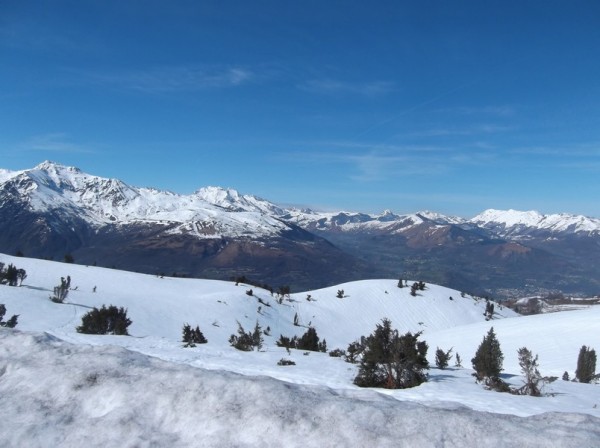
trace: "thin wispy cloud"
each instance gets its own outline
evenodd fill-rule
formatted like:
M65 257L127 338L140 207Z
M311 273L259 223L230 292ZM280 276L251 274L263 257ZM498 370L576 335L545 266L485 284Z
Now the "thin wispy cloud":
M53 52L75 51L79 52L83 51L87 51L94 47L86 39L81 36L75 36L66 29L62 29L50 28L39 21L23 19L8 20L0 24L0 46L13 49L30 51Z
M255 77L254 73L248 69L240 67L205 67L183 66L170 66L145 69L89 73L88 78L97 83L112 85L117 87L149 93L163 93L193 91L239 87L252 81Z
M341 94L349 94L365 96L369 97L383 95L390 93L395 90L395 84L391 82L385 81L357 82L350 82L331 79L312 79L297 86L302 90L314 93L334 95Z
M26 151L33 151L59 153L93 153L91 149L75 143L71 142L68 135L64 133L50 133L41 135L33 136L18 145L18 149Z
M297 164L300 159L303 163L336 166L338 173L353 181L369 183L388 181L395 178L402 177L418 176L421 172L419 167L426 166L428 175L436 175L447 172L460 165L471 165L479 163L488 163L493 156L485 154L483 150L481 155L457 151L450 148L422 146L415 145L403 146L384 145L380 146L351 142L328 142L314 145L321 148L317 151L302 151L298 153L280 155ZM341 165L346 168L340 170Z
M437 128L420 131L412 132L407 136L414 137L435 137L458 136L472 136L486 134L491 134L507 132L515 130L516 128L512 126L493 124L481 124L476 126L464 127L455 127Z
M600 160L600 143L594 143L582 144L578 144L559 146L546 146L524 147L513 148L510 152L513 154L522 155L547 156L574 158L594 158Z
M505 105L495 106L489 105L487 106L474 107L462 106L458 107L437 109L436 112L463 115L482 115L502 117L509 117L516 114L517 110L514 106Z

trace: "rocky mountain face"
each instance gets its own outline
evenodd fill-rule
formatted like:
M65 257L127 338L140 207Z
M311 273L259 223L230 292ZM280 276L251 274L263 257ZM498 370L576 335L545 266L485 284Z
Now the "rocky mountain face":
M260 198L217 187L205 187L188 196L153 189L131 187L118 180L88 175L75 168L45 162L33 169L18 172L0 171L0 251L11 253L21 251L29 256L62 259L68 252L77 262L151 273L225 279L242 275L274 286L291 285L295 290L321 287L349 280L388 277L432 282L471 292L501 297L557 291L582 294L598 294L600 287L600 220L572 215L542 215L536 212L524 212L488 210L470 220L427 212L400 216L388 211L378 215L342 212L329 213L283 208Z

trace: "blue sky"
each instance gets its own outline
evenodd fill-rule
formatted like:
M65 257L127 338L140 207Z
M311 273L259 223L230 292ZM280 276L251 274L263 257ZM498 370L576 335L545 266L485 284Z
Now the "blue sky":
M468 218L487 208L537 210L546 213L565 212L600 217L600 3L596 1L302 1L131 1L1 0L0 11L0 168L27 169L47 159L74 166L96 175L119 178L131 184L188 193L207 185L230 187L280 203L369 212L394 211L402 214L426 209Z

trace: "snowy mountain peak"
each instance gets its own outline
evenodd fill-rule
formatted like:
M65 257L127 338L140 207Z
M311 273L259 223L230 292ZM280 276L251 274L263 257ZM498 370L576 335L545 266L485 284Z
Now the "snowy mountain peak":
M470 222L479 226L500 231L504 236L509 235L526 230L534 231L538 230L547 231L553 233L557 232L576 233L586 233L593 234L600 233L600 219L586 217L581 215L559 214L544 215L536 211L518 211L510 209L505 211L492 209L489 209L471 219Z
M522 225L530 227L536 226L545 217L537 211L519 211L511 209L505 210L488 209L483 212L472 219L473 222L489 222L502 223L508 226Z
M67 166L48 160L47 160L34 167L33 170L44 171L56 173L67 171L68 172L81 173L80 168Z
M276 216L284 215L284 210L272 203L256 196L250 195L245 195L241 194L235 189L210 186L201 188L194 193L194 196L203 200L210 204L217 206L229 211L236 212L256 212L270 214Z

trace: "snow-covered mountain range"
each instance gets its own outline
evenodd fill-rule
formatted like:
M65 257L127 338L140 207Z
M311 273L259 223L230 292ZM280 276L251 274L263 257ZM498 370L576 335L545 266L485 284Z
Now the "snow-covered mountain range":
M87 174L77 168L46 161L31 169L19 171L0 170L0 250L10 253L21 252L35 257L58 258L71 253L77 262L118 267L146 272L175 272L185 275L223 278L241 274L276 283L291 283L300 288L314 287L352 279L405 275L446 284L462 289L493 292L512 291L525 283L534 285L533 294L543 283L548 290L559 287L547 284L546 277L530 282L538 276L531 266L536 265L551 278L557 273L566 278L557 283L579 293L593 293L598 285L586 277L600 278L589 270L600 251L588 242L600 240L600 219L565 214L545 215L535 212L487 210L470 220L426 211L400 216L388 210L379 215L354 212L328 212L282 207L261 198L218 187L204 187L189 195L131 186L117 179L109 179Z
M80 169L46 161L32 169L20 171L0 170L0 186L12 185L27 202L32 209L38 212L57 210L74 213L97 226L113 223L144 222L160 223L171 222L182 223L181 232L187 232L194 227L191 223L204 223L195 229L199 237L241 236L258 237L283 231L286 227L282 219L302 227L322 230L398 232L427 221L440 225L480 226L505 236L522 236L534 231L545 231L553 233L579 233L600 234L600 219L577 215L563 214L544 215L534 211L523 212L512 210L486 210L472 219L468 219L426 211L405 215L397 215L388 210L379 215L353 212L319 212L308 209L287 209L253 195L242 194L235 190L209 186L201 188L189 195L182 195L150 188L133 187L117 179L110 179L84 173Z

